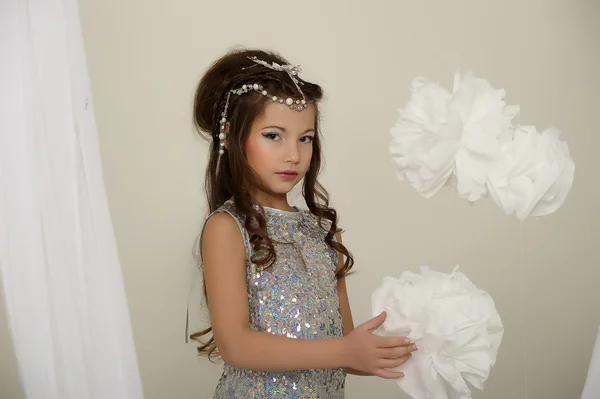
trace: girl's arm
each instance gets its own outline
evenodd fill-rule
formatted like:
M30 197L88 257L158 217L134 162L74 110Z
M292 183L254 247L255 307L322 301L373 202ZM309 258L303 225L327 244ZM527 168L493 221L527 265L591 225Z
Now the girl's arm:
M290 338L251 330L249 326L249 312L247 295L245 262L246 254L242 237L237 224L229 214L216 214L207 221L202 240L202 254L208 302L214 339L224 361L231 366L259 371L281 371L332 368L359 368L370 372L383 378L399 378L403 374L386 370L399 365L399 361L394 359L412 350L403 338L378 337L370 332L384 322L384 315L373 319L354 329L349 335L336 339L313 340Z
M344 336L347 336L354 328L354 324L351 310L347 293L345 277L341 277L338 281L337 285L340 305L340 310L343 318L344 332ZM361 376L374 376L370 373L361 371L350 368L346 368L346 373ZM344 263L343 255L339 253L338 269L343 267ZM341 233L339 231L336 235L336 240L340 243L342 243Z
M262 371L283 371L299 369L330 368L343 367L345 356L342 340L302 340L253 331L249 327L249 312L247 295L245 262L246 254L243 240L237 224L229 214L216 214L207 221L202 242L202 254L209 310L214 339L224 361L231 366Z

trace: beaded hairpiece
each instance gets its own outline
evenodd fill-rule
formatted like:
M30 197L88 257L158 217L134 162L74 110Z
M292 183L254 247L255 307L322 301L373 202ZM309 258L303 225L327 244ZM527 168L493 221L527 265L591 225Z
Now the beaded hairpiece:
M281 65L275 62L271 63L261 60L256 57L247 57L256 64L243 69L248 69L258 65L262 65L270 69L287 73L290 78L293 82L298 90L302 98L301 100L295 100L290 97L286 98L282 98L271 94L266 91L263 86L257 83L245 84L241 87L236 89L232 89L228 91L225 105L221 115L219 135L218 137L220 141L219 145L219 158L224 153L225 137L226 139L225 128L227 120L227 114L230 98L232 94L240 96L249 92L254 91L259 93L275 102L288 105L292 110L301 111L306 109L311 101L307 101L300 87L303 83L297 77L300 71L300 65Z

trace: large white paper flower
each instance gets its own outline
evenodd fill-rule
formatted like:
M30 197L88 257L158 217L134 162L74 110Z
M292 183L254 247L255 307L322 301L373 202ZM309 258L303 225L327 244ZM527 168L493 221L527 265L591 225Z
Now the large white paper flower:
M438 192L444 185L451 183L456 186L459 196L470 201L476 201L487 194L486 175L487 166L500 155L498 136L511 126L511 122L520 109L515 106L507 106L503 99L505 95L504 90L496 90L485 80L468 73L462 77L456 73L452 94L437 84L423 78L413 79L411 98L405 107L399 110L399 117L395 125L391 130L392 139L390 149L397 168L397 175L401 181L407 181L424 197L429 198Z
M573 184L575 166L566 144L559 140L560 132L553 128L545 130L540 134L534 126L518 126L513 133L502 145L503 156L489 173L488 180L488 186L490 194L496 204L508 214L515 214L519 220L523 220L530 216L540 217L555 212L564 202Z
M467 399L471 397L470 385L481 390L496 360L504 329L501 319L489 294L475 286L457 267L449 274L434 271L422 266L420 274L405 272L398 279L386 277L372 295L372 310L374 317L383 311L387 312L387 318L376 334L390 336L406 336L415 342L419 348L405 364L397 369L406 375L396 381L400 388L414 399Z
M534 126L513 126L512 121L519 111L519 106L507 106L504 101L505 91L494 89L487 80L475 77L471 72L462 77L456 73L452 94L436 83L423 78L413 79L411 97L406 106L399 110L399 117L391 132L392 137L390 147L398 178L402 181L406 181L425 198L430 198L446 185L453 185L459 197L473 202L489 195L506 214L515 214L521 221L530 216L539 217L553 213L563 204L573 184L575 166L565 142L559 140L559 130L552 128L539 133Z

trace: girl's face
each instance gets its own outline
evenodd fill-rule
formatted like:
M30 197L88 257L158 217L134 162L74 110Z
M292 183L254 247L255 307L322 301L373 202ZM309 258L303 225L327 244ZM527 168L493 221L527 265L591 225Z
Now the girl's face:
M312 104L306 109L300 112L291 109L284 104L270 102L266 105L263 113L254 121L246 143L246 155L250 166L259 177L261 182L258 193L253 193L261 200L276 199L283 199L305 175L309 168L312 156L315 131L316 110Z

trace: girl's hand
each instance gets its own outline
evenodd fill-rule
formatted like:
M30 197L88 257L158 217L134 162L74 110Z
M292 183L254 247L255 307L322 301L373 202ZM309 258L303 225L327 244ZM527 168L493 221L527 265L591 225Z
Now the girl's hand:
M378 336L372 333L376 329L384 323L386 316L385 311L382 314L360 325L343 338L344 344L344 350L346 367L350 368L387 379L396 379L404 376L403 372L397 372L386 370L388 369L395 368L400 366L410 359L411 353L417 349L416 345L411 343L409 339L404 337L386 337Z

